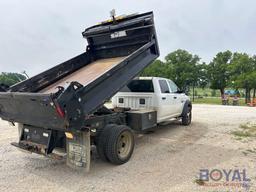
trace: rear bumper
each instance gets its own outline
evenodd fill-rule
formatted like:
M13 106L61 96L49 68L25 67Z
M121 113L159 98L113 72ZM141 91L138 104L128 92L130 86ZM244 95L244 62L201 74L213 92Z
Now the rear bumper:
M21 133L20 139L18 143L16 142L10 143L14 146L24 151L41 155L54 159L62 160L65 157L67 165L74 168L82 168L89 172L90 164L90 148L91 144L90 139L90 131L78 132L80 133L74 132L69 132L72 137L66 137L65 132L51 130L47 130L43 128L36 127L24 125L22 128ZM63 154L56 153L56 150L53 149L57 148L55 147L64 149Z
M60 155L55 153L47 154L45 152L45 146L43 145L38 144L30 142L22 142L16 143L18 142L13 142L10 144L25 152L34 153L41 155L43 155L52 159L62 160L64 157L64 155Z
M32 153L36 153L42 155L46 155L45 151L46 147L45 145L38 144L31 142L23 141L18 142L20 143L14 142L13 142L10 144L16 147L25 151L31 152Z

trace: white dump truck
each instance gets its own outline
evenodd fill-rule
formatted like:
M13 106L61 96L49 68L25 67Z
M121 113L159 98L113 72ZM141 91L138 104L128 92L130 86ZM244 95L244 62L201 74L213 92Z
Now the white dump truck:
M56 153L57 149L62 149L66 158L67 165L77 168L84 168L89 171L91 146L95 146L101 159L119 165L128 161L133 153L134 145L133 130L142 131L155 127L157 123L173 117L182 119L183 124L189 124L191 117L191 104L187 97L178 91L170 80L155 78L141 80L142 85L136 86L138 80L133 80L143 69L154 61L159 56L159 52L152 11L141 14L135 14L124 17L114 17L109 20L88 28L82 34L87 40L88 44L85 52L69 60L15 85L8 88L1 85L0 94L0 117L10 123L19 125L20 134L19 141L11 143L20 149L47 156L61 158L60 154ZM114 98L116 107L112 109L104 108L104 103L110 100L118 91L126 89L136 89L140 92L137 100L135 91L127 92L119 92ZM143 106L148 106L148 110L140 110Z

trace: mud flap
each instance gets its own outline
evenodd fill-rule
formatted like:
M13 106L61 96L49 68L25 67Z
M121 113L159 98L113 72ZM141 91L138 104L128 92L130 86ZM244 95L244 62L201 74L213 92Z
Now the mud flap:
M72 133L72 137L67 138L66 142L67 148L67 165L72 168L77 169L82 169L86 171L87 172L89 172L90 168L90 131L86 131L85 133L84 131L82 132Z

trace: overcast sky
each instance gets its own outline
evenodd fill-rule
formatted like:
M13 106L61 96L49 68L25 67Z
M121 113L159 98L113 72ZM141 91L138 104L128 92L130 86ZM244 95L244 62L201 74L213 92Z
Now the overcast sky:
M117 15L138 12L154 11L157 32L161 54L160 58L163 59L168 53L180 48L185 49L200 56L203 61L209 62L217 52L227 50L246 52L250 54L255 54L256 40L256 0L178 0L128 0L124 1L120 0L97 1L75 0L71 1L57 0L0 0L0 71L10 72L8 71L19 72L26 70L29 75L32 76L85 51L86 44L86 40L82 38L81 32L87 27L95 24L100 21L108 19L110 10L115 8Z

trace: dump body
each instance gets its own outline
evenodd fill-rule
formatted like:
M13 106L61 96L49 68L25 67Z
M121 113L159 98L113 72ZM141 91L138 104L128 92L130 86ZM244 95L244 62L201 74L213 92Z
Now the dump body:
M5 120L49 129L64 130L81 130L85 128L85 120L90 118L90 114L94 113L105 101L109 99L148 65L158 57L159 53L152 12L142 14L134 15L118 20L107 22L87 28L83 33L88 42L86 52L33 77L27 80L13 86L6 92L0 92L0 117Z
M114 58L100 59L93 62L85 66L61 79L43 89L38 92L43 93L52 93L56 92L56 87L59 86L65 87L68 83L79 80L79 83L83 85L84 86L88 85L89 83L93 81L98 77L102 75L107 71L114 67L114 66L118 64L126 58L124 57L116 57Z

